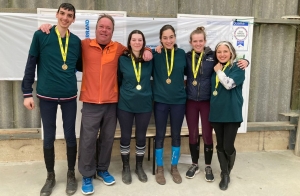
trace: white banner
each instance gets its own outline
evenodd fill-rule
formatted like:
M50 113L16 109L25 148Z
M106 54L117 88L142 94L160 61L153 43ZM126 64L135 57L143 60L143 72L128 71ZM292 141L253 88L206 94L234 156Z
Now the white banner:
M251 61L252 38L253 24L253 18L248 17L244 20L245 24L233 22L242 17L229 16L214 16L186 15L190 17L170 18L137 18L131 17L129 18L115 17L115 27L113 40L126 45L128 35L132 30L137 29L141 30L145 34L146 40L146 45L152 48L160 44L159 37L159 31L162 26L166 24L172 25L176 30L177 45L186 51L190 50L189 37L191 32L199 26L204 26L207 33L207 46L209 46L214 50L215 45L222 40L227 40L234 43L239 55L246 58ZM0 80L22 80L29 50L33 34L37 29L40 24L49 23L55 25L57 21L55 14L51 15L31 14L7 13L0 13L0 70ZM98 14L84 15L77 14L75 23L70 26L70 31L78 36L82 39L95 37L95 30ZM248 101L250 68L246 69L246 79L243 88L243 94L245 102L243 109L243 118L247 122ZM81 113L81 102L78 107L76 130L76 135L79 136ZM58 113L57 138L63 138L62 122ZM246 124L244 123L239 132L246 132ZM80 90L81 73L77 74L79 88ZM237 45L240 41L244 41L243 46ZM187 126L185 122L183 126ZM234 37L237 41L235 43Z

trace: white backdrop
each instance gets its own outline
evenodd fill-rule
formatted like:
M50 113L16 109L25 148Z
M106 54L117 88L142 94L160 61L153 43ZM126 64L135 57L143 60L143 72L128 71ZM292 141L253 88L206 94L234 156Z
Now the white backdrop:
M204 26L208 35L207 38L207 45L213 49L218 42L222 40L232 41L234 43L240 43L242 38L243 44L236 47L239 56L243 56L251 61L253 23L253 18L248 17L222 16L179 15L180 18L129 18L115 17L115 28L113 40L126 45L128 34L135 29L139 29L145 34L147 47L156 47L159 43L159 30L163 25L168 24L172 25L176 29L177 41L178 46L187 51L191 49L189 43L189 35L197 26ZM0 80L22 80L32 37L38 26L44 23L56 24L55 11L53 15L35 14L0 13L0 70ZM82 15L77 13L75 23L70 26L70 31L78 36L82 39L95 37L95 27L98 16L95 14ZM245 121L238 132L246 132L246 124L247 118L249 90L250 66L246 70L246 79L243 88L244 103L243 112L243 117ZM78 138L79 136L82 103L78 101L76 128L76 134ZM61 114L58 114L57 123L57 138L63 138ZM80 89L81 74L78 74L78 89ZM239 21L247 22L247 25L240 25L234 22ZM183 126L187 126L185 121Z

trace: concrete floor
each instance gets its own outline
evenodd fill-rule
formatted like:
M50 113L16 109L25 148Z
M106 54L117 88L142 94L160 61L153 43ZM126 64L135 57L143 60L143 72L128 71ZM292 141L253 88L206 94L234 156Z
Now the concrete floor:
M183 178L183 182L178 185L173 182L169 173L169 157L165 157L165 174L167 182L166 185L158 185L155 181L155 177L151 173L151 161L145 161L144 167L148 177L148 183L143 183L138 180L133 169L132 174L133 181L131 185L126 185L122 182L121 177L122 164L119 156L113 156L109 171L116 179L116 184L108 187L98 180L94 180L95 191L94 195L117 196L154 196L158 195L171 196L178 196L201 195L210 196L221 195L240 196L249 195L296 196L300 195L300 157L294 156L293 151L287 150L285 151L271 151L249 152L237 153L237 160L231 175L231 180L228 190L222 192L218 186L220 179L220 171L216 154L214 154L212 166L215 177L215 182L208 183L204 179L203 168L204 170L203 160L203 156L200 157L200 166L201 172L193 179L187 179L184 177L189 165L181 163L179 165L179 170ZM43 162L33 161L35 162L0 163L0 196L26 196L39 195L40 190L45 181L46 175L46 170ZM55 172L56 170L56 185L51 196L58 196L65 195L66 167L66 161L56 161ZM81 176L76 170L76 176L79 184L77 192L73 195L82 195L81 190ZM131 167L134 168L134 157L131 160Z

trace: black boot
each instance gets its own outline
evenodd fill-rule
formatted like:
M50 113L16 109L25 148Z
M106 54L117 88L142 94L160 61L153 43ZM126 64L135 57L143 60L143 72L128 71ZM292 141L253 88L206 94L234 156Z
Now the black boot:
M43 148L44 155L44 159L47 171L48 172L54 172L55 157L54 148L55 147L53 147L49 149Z
M228 169L228 162L225 152L223 152L217 151L217 153L220 165L221 171L221 182L219 184L219 188L222 190L226 190L228 188L228 184L230 181L230 179Z
M143 164L144 155L140 155L142 156L136 156L136 168L135 173L137 174L138 178L141 182L147 182L148 178L147 180L147 176L144 171L142 166Z
M129 159L130 155L128 154L126 155L121 155L123 164L122 177L122 181L126 184L131 184L132 180L130 168Z
M67 177L67 182L66 191L67 195L72 195L77 191L77 187L78 185L77 181L75 177L75 173L74 170L68 170Z
M68 167L67 180L66 191L67 195L73 195L77 190L78 184L76 179L75 176L74 168L76 163L77 147L77 145L73 147L67 147L67 153Z
M55 175L54 170L55 158L54 147L53 147L49 149L45 148L43 148L44 155L44 159L47 171L48 172L46 181L43 187L40 192L40 195L43 196L49 196L52 192L53 187L54 187L56 182L55 181Z
M54 187L56 182L55 179L55 175L54 171L52 172L48 172L46 181L43 187L40 192L40 196L50 196L52 192L53 187Z
M236 156L236 152L234 149L234 152L230 155L227 154L228 162L228 169L229 175L234 165L235 160Z
M76 158L77 154L77 145L73 146L75 147L67 147L67 156L68 166L68 170L74 170L75 168L76 161L77 157Z

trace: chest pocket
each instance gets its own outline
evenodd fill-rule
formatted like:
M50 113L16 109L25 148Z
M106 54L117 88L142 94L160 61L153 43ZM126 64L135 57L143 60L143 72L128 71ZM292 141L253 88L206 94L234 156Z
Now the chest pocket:
M102 65L109 64L107 63L112 63L116 64L118 63L117 61L119 57L118 55L117 57L117 47L109 46L110 47L106 47L102 52L103 52L102 57L104 57L100 60L102 60Z

